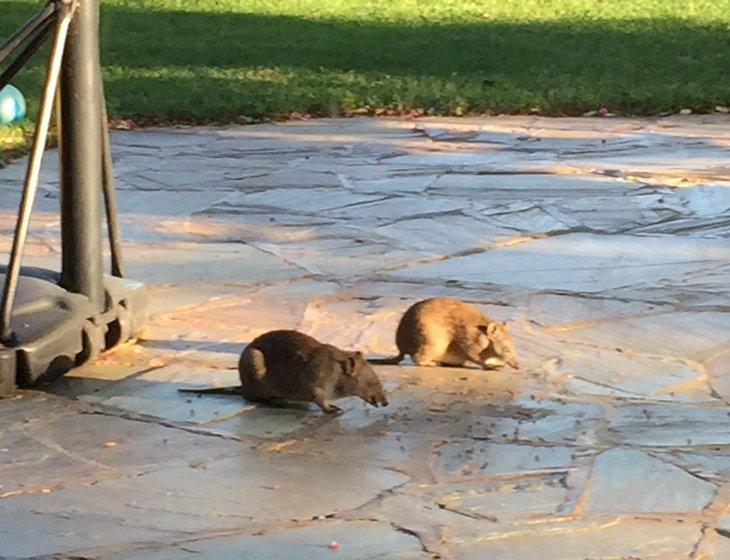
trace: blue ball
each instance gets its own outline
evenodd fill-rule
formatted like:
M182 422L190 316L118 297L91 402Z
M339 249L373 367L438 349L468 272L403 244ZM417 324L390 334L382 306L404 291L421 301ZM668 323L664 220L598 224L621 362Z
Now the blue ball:
M18 89L11 85L6 85L0 92L0 125L5 125L20 121L25 117L26 111L26 103L22 94Z

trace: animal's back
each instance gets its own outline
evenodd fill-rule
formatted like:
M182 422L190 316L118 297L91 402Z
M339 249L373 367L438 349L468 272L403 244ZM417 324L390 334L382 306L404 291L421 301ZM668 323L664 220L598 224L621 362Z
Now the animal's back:
M311 369L306 367L314 352L323 345L311 336L292 330L278 330L268 332L256 338L246 347L239 361L239 374L244 394L253 399L280 398L290 398L294 399L308 397L309 391L305 388L312 383L306 377Z
M318 348L323 345L314 338L303 333L293 330L277 330L267 332L254 339L247 347L257 349L269 358L270 355L272 362L290 363L303 360Z

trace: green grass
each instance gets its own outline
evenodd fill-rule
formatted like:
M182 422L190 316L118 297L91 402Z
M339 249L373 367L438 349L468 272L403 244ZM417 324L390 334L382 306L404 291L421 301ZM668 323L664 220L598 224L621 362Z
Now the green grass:
M111 116L190 121L231 120L244 115L255 118L300 112L329 115L386 108L396 111L419 109L440 114L505 113L578 114L604 106L619 114L655 114L688 108L700 113L730 103L730 0L277 0L104 0L102 8L102 56ZM39 1L2 1L0 24L0 37L6 36L37 8ZM31 98L38 97L44 59L38 58L35 66L14 82Z

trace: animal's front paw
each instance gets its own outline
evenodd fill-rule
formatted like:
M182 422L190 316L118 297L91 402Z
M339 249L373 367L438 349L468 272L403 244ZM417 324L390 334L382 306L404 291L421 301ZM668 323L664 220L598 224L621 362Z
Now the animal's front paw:
M334 405L329 405L328 409L326 411L327 415L328 414L338 415L343 414L344 411L340 408Z
M482 365L484 371L496 371L502 369L503 365L502 364L492 363L487 363Z
M319 405L322 411L326 414L339 415L343 413L342 409L335 405L327 403L324 403Z
M421 367L438 367L442 364L433 360L414 359L414 363L415 365Z

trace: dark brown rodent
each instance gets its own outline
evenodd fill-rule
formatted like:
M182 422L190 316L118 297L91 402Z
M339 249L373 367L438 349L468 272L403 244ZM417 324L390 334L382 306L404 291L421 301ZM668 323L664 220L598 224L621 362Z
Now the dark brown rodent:
M294 330L279 330L268 332L254 339L243 351L238 364L241 387L201 390L182 390L188 392L208 394L241 394L246 400L267 402L286 401L314 402L325 413L341 412L339 408L329 402L334 399L356 395L373 406L386 406L388 401L378 377L360 352L348 352L331 345L321 343L312 337Z

